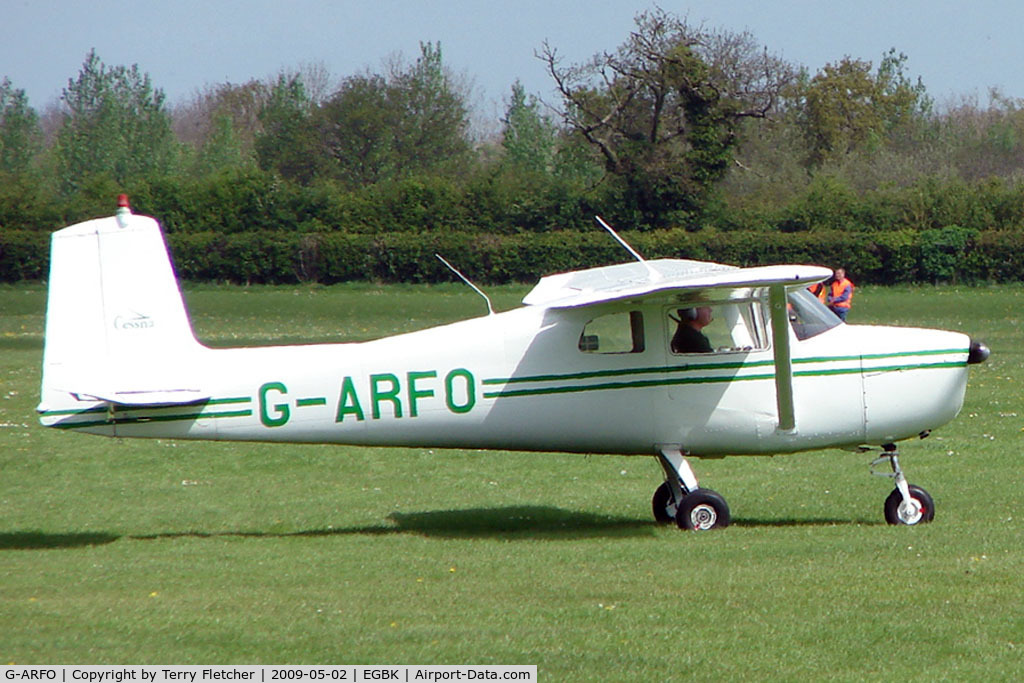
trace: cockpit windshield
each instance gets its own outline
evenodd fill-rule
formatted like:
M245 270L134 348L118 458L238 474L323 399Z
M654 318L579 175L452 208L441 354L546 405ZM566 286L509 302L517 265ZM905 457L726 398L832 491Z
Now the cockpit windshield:
M812 294L807 290L803 288L789 292L788 297L790 322L798 339L802 340L811 338L841 324L841 320Z

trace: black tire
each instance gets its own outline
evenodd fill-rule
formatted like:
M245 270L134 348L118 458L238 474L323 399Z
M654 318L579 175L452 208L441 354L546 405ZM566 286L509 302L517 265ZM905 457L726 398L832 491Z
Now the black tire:
M909 517L901 514L900 509L903 499L898 489L894 489L887 498L884 505L884 513L887 523L891 525L913 525L930 522L934 519L935 507L931 496L922 488L915 485L909 485L910 496L921 505L921 510L919 515Z
M670 486L668 482L664 482L655 490L652 500L653 515L657 523L666 525L674 522L677 510Z
M731 516L729 508L723 497L715 491L709 489L699 488L684 497L680 504L675 518L678 527L682 529L702 531L727 527L731 521Z

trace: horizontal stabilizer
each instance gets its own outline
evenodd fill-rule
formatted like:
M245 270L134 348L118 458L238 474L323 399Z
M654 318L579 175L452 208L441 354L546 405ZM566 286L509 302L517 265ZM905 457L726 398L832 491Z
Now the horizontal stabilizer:
M60 383L49 387L50 393L47 401L39 407L40 413L48 410L70 408L66 404L69 399L76 405L83 402L100 402L130 406L181 405L203 402L210 399L211 395L187 368L175 368L176 372L170 372L151 363L140 365L134 364L126 366L113 360L87 368L79 368L65 374Z
M210 393L192 389L172 389L170 390L131 391L123 391L69 392L81 401L102 401L120 405L135 406L184 405L201 403L211 398Z

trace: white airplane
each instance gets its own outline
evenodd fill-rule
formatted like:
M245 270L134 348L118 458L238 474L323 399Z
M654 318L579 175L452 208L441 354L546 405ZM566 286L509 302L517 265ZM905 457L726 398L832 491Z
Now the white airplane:
M887 462L896 486L883 505L888 523L910 525L933 520L934 504L926 490L906 482L894 443L926 434L956 417L963 403L969 364L985 360L989 350L960 333L932 330L843 324L805 288L832 275L829 269L799 264L744 268L683 259L637 261L543 277L516 310L473 319L368 342L224 349L210 349L196 341L157 221L131 213L123 196L117 215L76 224L53 233L41 394L39 410L42 425L108 436L525 450L656 456L666 476L652 498L655 520L698 531L729 525L730 509L721 495L700 486L686 458L789 453L829 447L867 451L870 443L883 449L871 467ZM701 332L711 345L700 352L680 347L679 329L710 319Z

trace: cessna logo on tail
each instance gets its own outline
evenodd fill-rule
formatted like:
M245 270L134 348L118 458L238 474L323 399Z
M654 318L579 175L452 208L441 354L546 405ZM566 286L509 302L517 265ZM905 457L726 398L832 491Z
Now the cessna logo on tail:
M133 312L130 316L124 316L120 315L115 317L114 322L115 329L126 330L135 330L150 329L155 327L155 322L151 317Z

